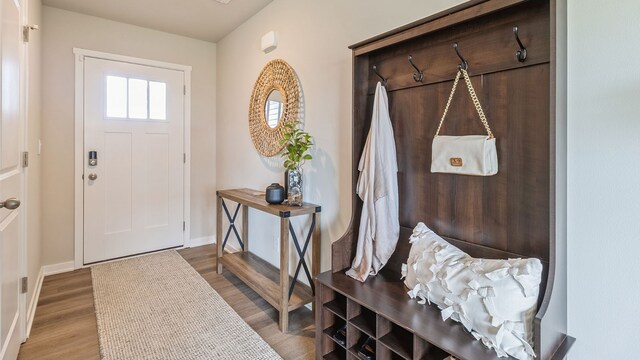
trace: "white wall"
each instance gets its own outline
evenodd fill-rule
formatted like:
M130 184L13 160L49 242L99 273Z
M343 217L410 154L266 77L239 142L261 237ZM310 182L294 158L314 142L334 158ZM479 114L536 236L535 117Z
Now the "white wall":
M567 151L567 180L568 333L578 339L570 357L574 359L634 358L635 354L636 323L640 316L640 287L636 284L640 274L636 258L640 252L640 76L637 64L640 44L634 37L640 30L636 15L640 13L640 2L628 0L605 6L597 0L568 0L568 112L567 129L559 128L560 141L566 134L567 144L558 143L559 154ZM247 126L247 108L254 81L262 68L270 59L283 58L297 70L304 92L306 130L316 137L315 159L306 166L306 199L323 205L322 269L329 267L329 245L342 235L349 223L351 187L349 175L351 143L351 55L347 45L426 16L462 1L425 2L421 1L327 1L321 2L286 0L275 1L218 43L217 181L219 188L250 187L261 189L273 181L282 181L280 160L262 159L253 148ZM277 265L277 228L274 220L252 212L252 248ZM278 31L279 49L266 55L259 51L259 37L271 30ZM559 71L564 73L566 65L560 64ZM564 224L558 224L560 233L564 231Z
M217 71L218 77L217 142L217 184L219 188L245 187L263 189L273 182L283 183L283 167L279 157L263 158L256 151L251 141L248 128L248 106L254 83L265 64L275 58L282 58L294 68L301 82L305 107L304 118L306 130L315 137L314 159L305 166L304 175L305 200L322 205L322 270L330 268L330 243L340 238L349 224L351 213L351 167L352 57L349 45L461 3L461 0L440 0L436 1L406 0L389 2L385 0L329 0L325 1L299 0L276 0L218 43ZM250 225L251 249L256 253L274 264L278 265L278 223L276 218L252 211ZM277 32L278 48L266 55L260 51L260 38L271 29ZM298 231L305 220L293 219L294 227Z
M74 194L73 190L74 132L74 59L71 49L75 47L192 66L191 148L192 152L191 203L191 238L210 237L215 233L212 211L216 185L215 113L216 109L215 75L216 48L215 44L48 7L43 7L43 61L42 178L42 231L43 235L42 254L44 264L55 264L74 260Z
M595 0L568 0L568 295L568 318L569 332L578 339L570 359L627 359L638 358L638 322L640 318L640 268L638 259L640 252L640 69L638 65L640 46L637 35L640 31L640 2L633 0L623 0L608 4Z

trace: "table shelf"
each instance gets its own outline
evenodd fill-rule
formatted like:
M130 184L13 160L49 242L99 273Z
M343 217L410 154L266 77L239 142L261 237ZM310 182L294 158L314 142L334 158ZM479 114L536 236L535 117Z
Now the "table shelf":
M238 252L234 253L227 253L220 259L221 263L230 271L244 282L270 304L277 308L280 306L281 299L279 279L280 274L280 270L266 261L254 254L249 252ZM292 311L313 301L313 294L310 287L298 281L289 300L288 310ZM294 279L290 277L290 283Z

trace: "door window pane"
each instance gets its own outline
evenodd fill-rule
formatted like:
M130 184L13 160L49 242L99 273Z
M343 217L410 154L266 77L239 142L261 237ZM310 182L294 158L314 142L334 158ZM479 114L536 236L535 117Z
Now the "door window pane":
M155 120L166 120L166 83L162 82L149 81L149 118Z
M166 120L167 116L167 84L162 82L116 76L106 76L106 118L114 118L144 120Z
M107 76L106 79L107 87L106 116L110 118L127 118L127 78L115 76Z
M136 79L131 79L130 77L128 87L129 92L128 95L128 106L129 118L136 119L148 119L148 114L147 110L148 108L148 83L146 80Z

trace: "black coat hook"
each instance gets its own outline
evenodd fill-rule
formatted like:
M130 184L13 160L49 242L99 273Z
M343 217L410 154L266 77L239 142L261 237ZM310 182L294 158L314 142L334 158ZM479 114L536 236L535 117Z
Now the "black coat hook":
M458 49L458 43L454 43L453 46L454 49L458 57L460 58L461 62L458 66L458 69L461 69L468 70L468 62L463 58Z
M408 60L411 65L416 71L418 72L413 74L413 78L415 82L422 82L424 78L424 74L423 73L414 63L410 54L408 57Z
M382 82L382 86L386 87L387 85L387 79L384 78L377 70L377 66L375 65L373 65L372 68L375 74L380 78Z
M527 55L527 51L520 39L519 36L518 30L518 26L514 26L513 28L513 32L520 49L516 51L516 56L519 62L524 62L526 59Z

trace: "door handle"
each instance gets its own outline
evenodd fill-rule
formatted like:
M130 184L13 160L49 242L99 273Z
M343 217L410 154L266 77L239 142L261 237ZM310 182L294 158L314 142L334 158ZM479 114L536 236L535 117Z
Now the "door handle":
M5 208L11 210L17 209L20 206L21 202L15 198L10 198L2 202L0 202L0 208Z
M98 178L97 174L93 173L92 173L88 175L88 179L92 181L96 180Z

